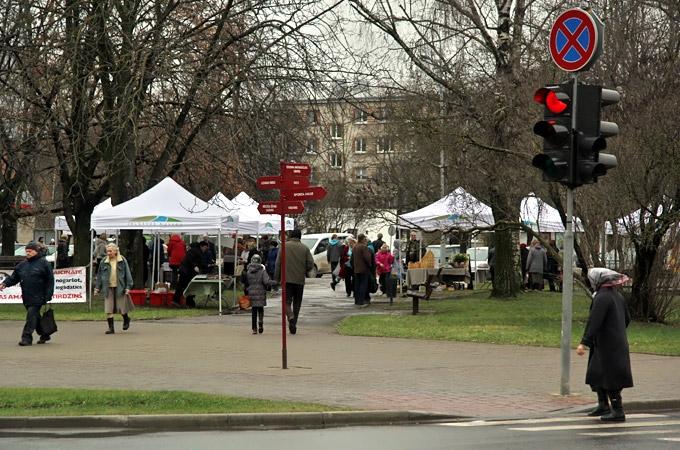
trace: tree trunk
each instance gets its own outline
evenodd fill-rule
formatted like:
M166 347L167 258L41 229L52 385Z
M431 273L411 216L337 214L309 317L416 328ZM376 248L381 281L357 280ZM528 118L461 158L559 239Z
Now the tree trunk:
M12 210L4 210L1 215L2 225L2 256L14 256L14 247L17 237L17 220Z
M636 250L636 258L634 268L635 269L632 287L632 293L629 308L634 319L645 321L651 320L654 321L654 317L650 317L650 288L649 281L651 273L657 254L657 247L635 244Z

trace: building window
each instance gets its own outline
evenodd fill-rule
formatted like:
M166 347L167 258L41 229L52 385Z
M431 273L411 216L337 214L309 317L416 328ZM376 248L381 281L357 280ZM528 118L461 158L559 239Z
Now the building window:
M367 139L359 137L361 138L355 138L354 143L354 149L355 153L366 153L366 140Z
M341 168L342 166L342 156L340 153L334 152L330 154L330 166L333 168Z
M368 173L368 169L365 167L358 167L360 168L356 168L355 173L356 179L359 180L366 180L369 178Z
M337 124L332 124L330 127L330 135L332 139L342 139L343 137L343 124L339 124L335 123Z
M359 108L355 110L355 122L358 123L366 123L368 119L368 113L364 110Z
M390 113L389 108L385 107L381 107L374 113L376 120L381 121L387 121L390 117Z
M309 139L306 144L306 153L309 154L316 154L317 152L318 147L318 143L316 139Z
M319 122L319 112L316 110L310 109L306 111L306 123L309 124L318 124Z
M393 152L393 150L392 139L387 137L380 137L377 142L377 153L389 153Z

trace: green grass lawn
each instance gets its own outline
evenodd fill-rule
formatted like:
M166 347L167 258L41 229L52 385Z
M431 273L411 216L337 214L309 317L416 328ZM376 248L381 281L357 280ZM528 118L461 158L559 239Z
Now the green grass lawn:
M178 414L237 413L313 412L339 410L340 409L318 404L263 400L179 391L144 391L35 388L0 388L0 416L68 416L79 415Z
M202 308L203 301L197 301L199 307L194 309L180 309L164 307L158 307L136 306L131 315L135 320L151 320L169 318L202 316L209 315L213 315L218 313L217 303L213 301L208 302L206 308ZM91 311L89 311L87 303L67 304L53 304L57 321L80 321L101 320L105 317L104 310L104 302L102 297L98 295L93 298ZM3 305L0 309L0 320L25 320L26 315L26 311L23 305L18 304ZM237 290L237 298L243 293ZM222 307L225 308L225 302Z
M420 302L421 313L416 316L410 315L411 301L404 298L391 307L380 304L371 305L372 309L380 310L380 314L346 317L337 327L341 334L351 335L430 339L486 343L560 347L561 325L561 293L539 292L524 292L517 299L507 300L490 299L488 291L455 291L445 294L447 298ZM628 335L631 351L636 352L680 356L680 319L669 325L633 323L629 326ZM580 340L588 315L590 298L580 293L575 293L573 305L572 343L575 347Z

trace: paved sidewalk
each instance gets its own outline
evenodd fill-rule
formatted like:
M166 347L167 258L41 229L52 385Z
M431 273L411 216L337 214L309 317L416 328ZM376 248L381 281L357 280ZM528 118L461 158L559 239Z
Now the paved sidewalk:
M417 410L475 417L526 417L593 403L594 396L583 383L586 359L572 355L572 397L559 397L560 363L559 349L384 338L347 337L336 334L334 324L342 315L372 312L370 308L356 309L343 292L330 292L327 278L313 281L306 289L298 335L288 337L288 370L281 370L280 301L271 300L265 312L265 334L256 336L250 334L250 314L243 314L157 321L134 321L129 331L110 336L104 334L106 322L61 322L59 331L49 344L23 348L16 345L21 327L19 322L0 322L0 359L2 366L1 386L116 388L156 390L183 390L285 400L314 402L364 409ZM680 358L633 354L632 361L636 388L624 390L624 401L661 400L680 398Z

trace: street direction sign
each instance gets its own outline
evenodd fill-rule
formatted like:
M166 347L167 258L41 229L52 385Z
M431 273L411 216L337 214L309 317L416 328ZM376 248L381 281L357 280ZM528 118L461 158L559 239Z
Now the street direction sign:
M304 163L300 163L282 162L280 166L281 176L285 178L290 176L297 177L308 177L311 173L311 165Z
M320 186L308 186L310 187L292 189L282 190L281 193L283 199L288 201L297 200L320 200L324 198L327 194L326 189Z
M258 205L258 211L263 214L301 214L304 210L304 206L302 201L269 201L267 202L263 202Z
M594 13L578 8L573 8L564 12L557 18L550 31L549 47L551 56L556 65L561 69L568 72L575 72L586 70L592 66L602 52L603 31L604 27L601 21Z
M262 190L266 190L279 189L280 187L280 176L262 176L256 179L256 183L257 187Z

